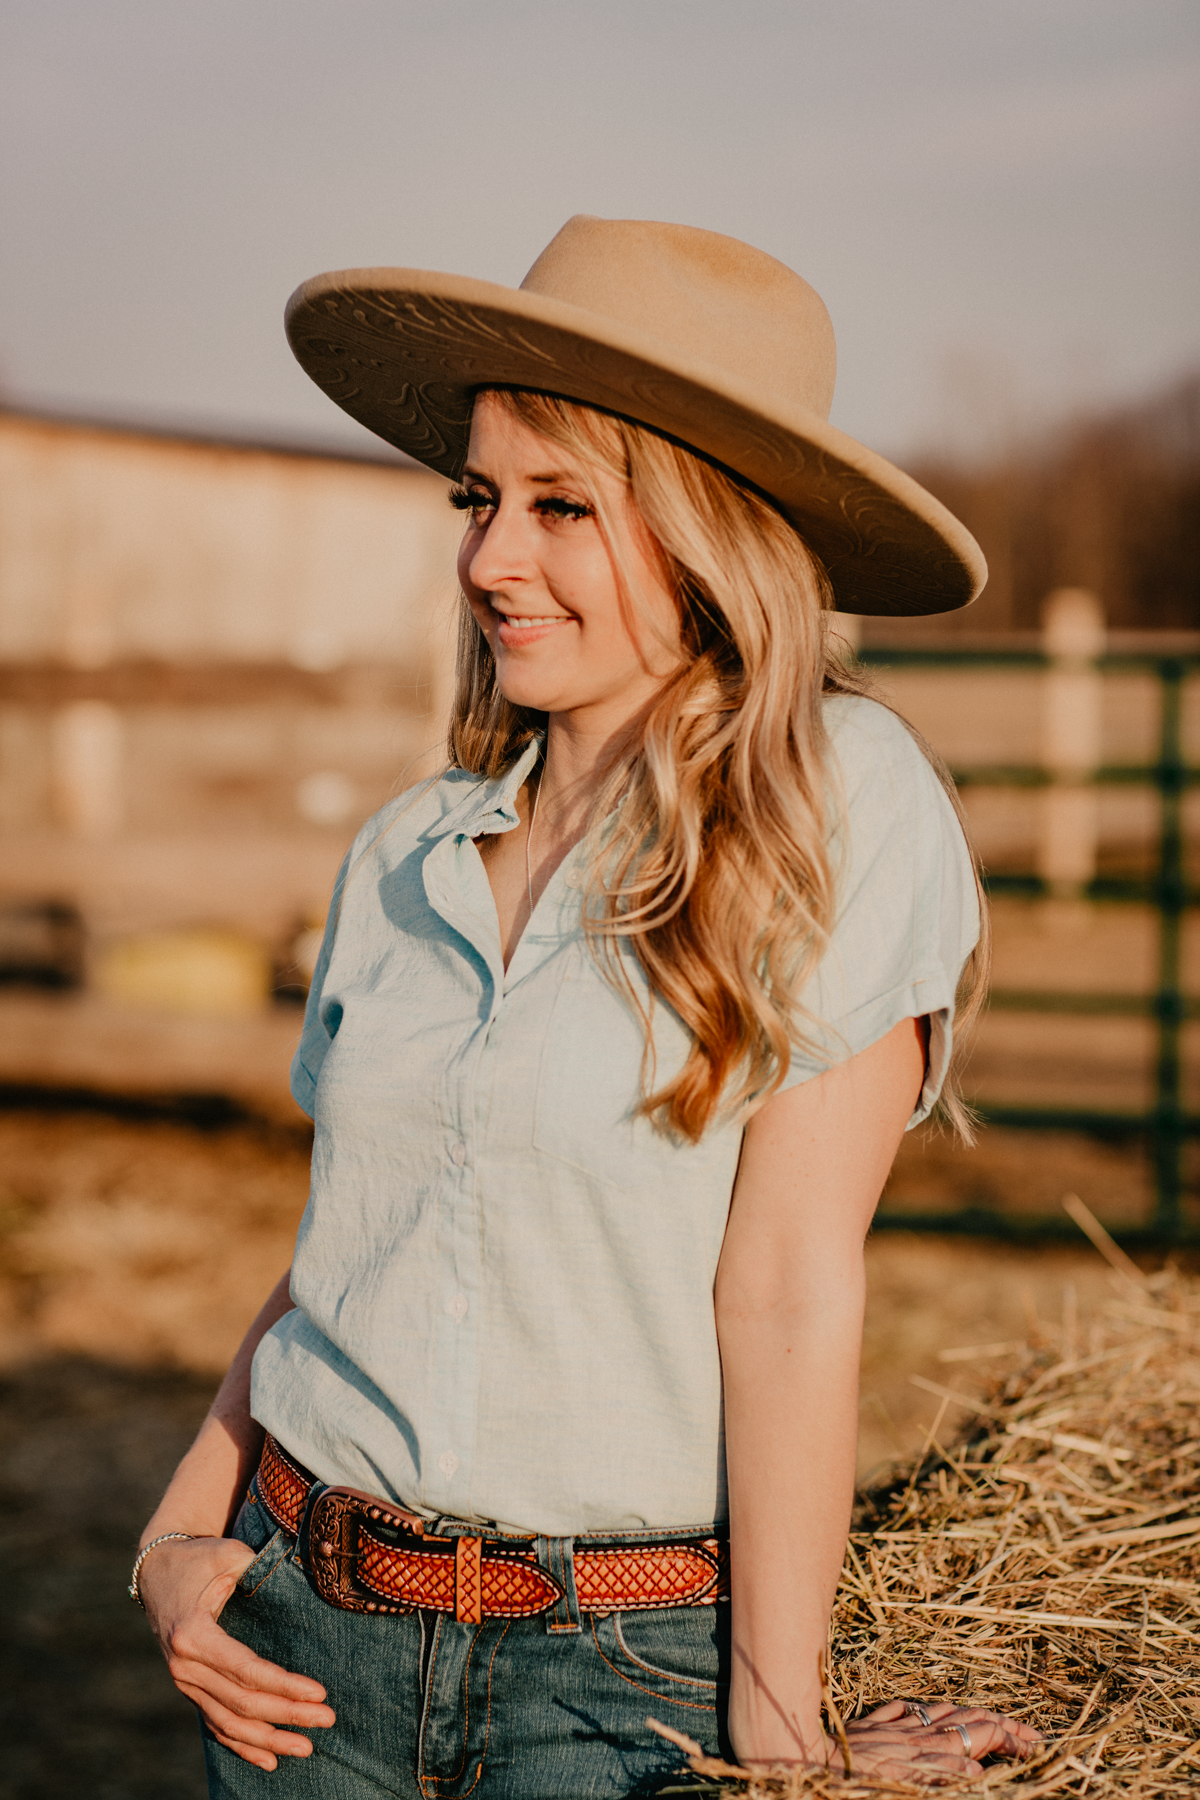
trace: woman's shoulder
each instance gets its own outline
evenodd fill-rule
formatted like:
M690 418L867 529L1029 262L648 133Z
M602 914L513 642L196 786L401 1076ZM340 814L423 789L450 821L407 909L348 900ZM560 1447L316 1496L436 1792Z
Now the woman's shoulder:
M898 778L916 780L919 791L940 791L940 783L927 757L901 717L888 706L866 696L837 693L823 698L823 714L829 746L848 795L867 782L878 787L881 776L890 776L889 787Z
M932 871L953 866L964 879L971 862L959 816L937 770L902 718L882 703L859 695L828 696L824 704L829 753L829 786L834 834L849 846L852 859L863 866L891 864L892 876L916 861Z

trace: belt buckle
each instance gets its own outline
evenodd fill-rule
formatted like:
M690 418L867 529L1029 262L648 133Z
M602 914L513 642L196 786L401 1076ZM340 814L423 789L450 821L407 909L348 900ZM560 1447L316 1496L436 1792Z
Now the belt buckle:
M360 1553L359 1524L371 1521L419 1540L424 1530L424 1521L349 1487L330 1487L323 1490L313 1504L308 1523L308 1562L313 1579L322 1599L342 1609L363 1612L399 1613L414 1610L375 1596L356 1579L355 1568Z
M550 1609L562 1596L561 1584L546 1570L524 1555L469 1534L432 1542L424 1537L424 1521L376 1498L343 1486L324 1489L311 1506L308 1527L308 1566L320 1596L341 1609L376 1614L406 1614L423 1608L448 1614L463 1624L480 1624L486 1616L529 1617ZM375 1569L393 1548L406 1559L406 1587L390 1597L387 1586L368 1585L359 1575L359 1564L365 1557ZM392 1531L400 1535L400 1542L393 1547L385 1539Z

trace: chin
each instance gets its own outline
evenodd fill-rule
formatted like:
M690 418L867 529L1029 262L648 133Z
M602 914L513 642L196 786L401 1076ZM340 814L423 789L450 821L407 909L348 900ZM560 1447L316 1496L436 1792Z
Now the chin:
M580 703L581 695L570 692L570 683L565 689L560 680L547 679L547 671L538 672L530 669L515 669L511 667L498 669L497 684L501 693L512 705L535 711L546 712L567 710Z
M501 682L498 686L505 699L514 706L533 711L548 713L569 710L569 704L564 706L558 693L548 694L544 691L529 687L522 683L509 684Z

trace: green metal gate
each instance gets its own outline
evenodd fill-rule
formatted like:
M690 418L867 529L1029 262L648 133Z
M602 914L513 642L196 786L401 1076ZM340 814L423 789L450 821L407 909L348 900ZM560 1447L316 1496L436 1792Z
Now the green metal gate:
M1180 975L1181 930L1185 909L1200 905L1200 890L1187 886L1181 801L1187 787L1200 783L1200 769L1185 766L1181 732L1183 685L1188 674L1200 668L1200 655L1110 654L1095 660L1100 672L1148 672L1157 677L1160 695L1159 753L1154 764L1099 766L1088 779L1100 784L1149 786L1157 790L1161 810L1157 869L1149 880L1097 876L1083 888L1081 898L1153 905L1159 920L1157 988L1151 995L993 990L991 1008L1041 1013L1152 1017L1156 1021L1157 1047L1153 1105L1145 1112L977 1105L983 1123L1029 1130L1070 1130L1141 1137L1152 1160L1155 1200L1151 1220L1136 1228L1113 1228L1113 1235L1126 1246L1200 1245L1200 1232L1184 1223L1184 1152L1189 1139L1200 1136L1200 1116L1184 1110L1181 1071L1181 1032L1185 1020L1200 1016L1200 1007L1183 997ZM876 1215L875 1228L1026 1237L1073 1236L1074 1228L1063 1218L1009 1215L976 1207L938 1212L882 1210ZM1049 655L1033 650L871 649L859 653L863 664L882 668L969 668L1046 670L1053 666ZM1042 766L969 766L953 771L960 786L1045 787L1055 778ZM1048 885L1035 874L997 874L985 878L989 893L1047 897Z

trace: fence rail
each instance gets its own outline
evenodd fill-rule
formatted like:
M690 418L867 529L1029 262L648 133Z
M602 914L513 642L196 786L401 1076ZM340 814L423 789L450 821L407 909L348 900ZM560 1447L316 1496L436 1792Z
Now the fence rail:
M1064 1130L1143 1137L1153 1164L1155 1202L1151 1218L1139 1227L1113 1227L1113 1235L1127 1247L1200 1246L1200 1232L1183 1219L1185 1146L1200 1134L1200 1114L1188 1113L1183 1106L1181 1034L1185 1021L1200 1018L1200 1000L1186 998L1181 989L1180 954L1183 917L1188 908L1200 907L1200 888L1188 884L1185 876L1182 799L1188 788L1200 785L1200 768L1186 766L1182 753L1182 702L1185 679L1200 670L1200 655L1140 653L1099 654L1077 660L1096 673L1135 672L1156 676L1160 699L1158 758L1152 764L1099 765L1072 772L1071 785L1083 788L1136 785L1156 789L1160 808L1156 871L1145 879L1093 875L1074 888L1079 899L1151 905L1159 915L1156 991L1142 995L1019 990L994 991L989 1002L993 1009L1037 1013L1151 1018L1157 1025L1154 1102L1144 1110L989 1105L985 1099L976 1104L983 1123L1025 1130ZM1074 1235L1065 1217L1007 1214L972 1207L950 1211L899 1211L883 1207L876 1217L876 1228L1038 1239ZM1050 672L1062 667L1064 659L1050 650L949 648L897 649L870 647L859 652L860 662L882 669L956 668L1018 669ZM953 771L960 787L1048 788L1061 784L1062 774L1051 767L1024 764L969 766ZM991 894L1049 898L1061 889L1041 874L987 875L985 885Z

